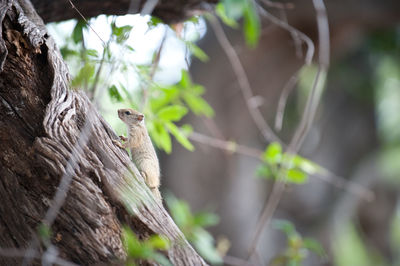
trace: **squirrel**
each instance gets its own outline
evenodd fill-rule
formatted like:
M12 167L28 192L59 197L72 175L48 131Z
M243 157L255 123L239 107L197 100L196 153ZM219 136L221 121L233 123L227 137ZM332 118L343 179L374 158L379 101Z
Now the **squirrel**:
M147 131L144 121L144 115L137 111L132 109L118 109L118 117L127 125L128 131L128 137L120 136L120 139L126 143L122 143L119 141L113 139L113 143L117 146L124 149L130 148L132 159L141 174L144 178L146 183L156 198L161 201L162 199L159 189L160 183L160 171L159 162L153 145Z

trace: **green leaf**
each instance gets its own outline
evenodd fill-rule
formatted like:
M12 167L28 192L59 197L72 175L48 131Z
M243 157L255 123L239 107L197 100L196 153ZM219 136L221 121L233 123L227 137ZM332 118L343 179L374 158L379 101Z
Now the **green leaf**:
M93 49L87 49L86 52L87 55L97 58L98 57L98 53L97 50Z
M163 250L168 250L170 247L170 242L167 238L157 235L152 235L147 241L153 248Z
M322 246L319 242L314 239L310 238L305 238L304 237L303 242L304 247L311 251L315 253L322 258L327 258L327 254Z
M173 266L173 265L163 254L157 253L155 253L152 255L152 259L156 261L159 264L163 266Z
M128 45L125 45L125 46L129 51L134 52L135 50L132 46Z
M203 212L199 212L201 213L197 213L194 217L194 224L201 227L206 227L215 225L219 223L219 216L213 213Z
M129 257L136 258L140 258L142 254L142 246L139 240L129 227L123 227L122 230L122 236L125 249L126 250Z
M333 251L334 265L340 266L359 265L379 265L379 263L374 263L373 258L374 257L366 245L367 244L358 231L357 231L355 226L351 224L343 224L335 234L332 242L333 244Z
M278 219L273 221L273 227L284 232L287 236L288 237L294 236L298 234L297 233L293 224L290 222L286 220L280 220Z
M130 32L132 28L132 26L126 25L127 26L118 27L114 25L112 33L116 36L120 36L126 34Z
M211 117L214 115L214 111L210 105L202 98L193 94L189 93L185 93L183 96L184 100L191 110L191 111L197 115L204 115L207 117Z
M111 60L112 56L111 50L110 50L108 46L107 46L103 49L105 49L103 53L105 53L105 55L106 55L108 60Z
M74 87L78 87L82 85L83 83L88 81L93 77L95 70L95 66L88 62L81 68L77 76L72 80L71 85Z
M50 238L52 234L51 229L50 227L43 223L41 223L38 228L38 233L41 238L42 239L46 241L48 241Z
M302 266L301 262L299 258L289 258L287 263L286 266Z
M246 42L249 47L254 48L257 44L259 39L261 26L260 23L258 15L252 2L249 2L244 10L244 31Z
M235 20L228 16L225 9L225 5L221 2L217 4L215 10L218 17L222 20L224 24L233 28L238 28L239 25L238 24Z
M181 79L179 83L180 84L182 88L187 88L191 87L192 82L191 81L190 75L189 75L188 71L187 71L184 69L182 69L181 74Z
M186 115L188 110L187 109L187 108L181 105L173 105L162 108L156 115L158 119L168 121L178 121L182 119L182 117Z
M212 264L214 265L217 264L222 264L222 259L215 248L214 244L214 240L213 238L208 232L201 228L197 228L197 230L195 230L194 235L192 241L196 249L200 254L200 255Z
M165 122L165 124L168 129L171 133L176 139L179 143L187 149L191 151L195 150L194 149L194 146L191 144L187 138L176 125L170 122Z
M301 184L305 183L308 179L308 177L306 173L305 173L300 170L296 169L289 169L287 172L287 181L293 183L297 184Z
M150 20L147 22L147 26L148 25L150 29L155 27L159 25L159 24L163 24L162 20L156 17L152 16Z
M85 21L83 20L78 20L73 30L72 34L72 38L74 42L76 44L83 41L83 29L87 27L87 25Z
M218 216L210 213L200 213L196 215L193 215L190 210L189 205L185 201L179 200L170 194L166 198L166 202L170 211L171 215L178 226L182 231L187 239L194 245L195 249L199 252L201 256L214 265L222 263L222 260L220 256L214 246L214 240L212 236L200 226L202 225L210 225L214 224L218 222Z
M322 168L317 164L311 161L300 156L297 155L292 158L292 162L294 165L295 166L299 168L304 172L310 175L312 175L314 174L322 171Z
M199 59L199 60L203 62L207 62L209 59L208 55L199 47L195 44L191 42L185 42L189 50L193 55L194 56Z
M119 44L123 43L125 41L129 38L130 32L132 30L132 26L128 25L127 25L120 27L116 26L115 24L111 24L112 29L112 33L116 38L116 42Z
M186 202L183 201L178 199L171 195L170 195L166 197L166 202L167 204L172 217L175 222L182 231L187 225L192 223L193 219L189 206Z
M241 18L243 16L244 10L247 4L247 1L249 0L223 0L222 3L224 7L224 10L226 14L226 16L233 20L237 20Z
M172 148L172 144L170 136L165 128L162 123L161 123L157 121L153 121L153 123L149 123L149 130L155 143L157 147L162 148L167 154L171 153Z
M158 93L157 97L151 97L149 100L149 104L151 109L153 113L157 113L160 109L167 105L178 97L179 91L178 93L178 88L175 86L169 86L164 88L156 87L152 88L152 90L156 90L157 94Z
M181 126L181 131L185 136L189 136L193 131L193 130L192 126L188 124L183 124L185 125Z
M185 21L185 23L190 22L191 22L196 25L199 24L200 19L199 21L200 16L198 14L197 16L193 16L189 18Z
M109 95L110 97L113 102L122 102L123 99L120 94L116 86L114 85L113 85L108 89Z
M277 142L273 142L269 144L266 149L262 156L263 161L273 165L280 163L282 159L282 149L281 145Z
M263 164L259 166L256 170L256 175L260 177L267 178L273 178L274 176L271 170L269 166L268 168L268 165Z
M79 56L79 54L76 50L70 49L66 46L64 46L60 48L60 51L64 59L67 59L68 57L75 56Z
M191 93L197 96L199 96L203 94L204 94L205 90L203 86L196 84L194 84L190 89Z

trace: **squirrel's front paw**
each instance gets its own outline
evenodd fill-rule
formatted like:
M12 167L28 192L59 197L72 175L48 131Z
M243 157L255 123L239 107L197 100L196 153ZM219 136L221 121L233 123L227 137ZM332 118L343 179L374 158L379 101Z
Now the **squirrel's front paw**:
M115 145L123 149L124 149L123 145L117 140L113 139L112 141L114 144Z
M121 135L120 137L119 135L120 140L125 141L126 141L129 139Z

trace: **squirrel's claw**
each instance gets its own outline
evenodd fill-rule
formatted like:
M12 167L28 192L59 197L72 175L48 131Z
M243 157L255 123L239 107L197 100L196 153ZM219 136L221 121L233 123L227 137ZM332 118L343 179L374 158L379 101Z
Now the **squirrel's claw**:
M115 145L119 147L120 148L124 149L123 145L117 140L113 139L112 141L114 144Z

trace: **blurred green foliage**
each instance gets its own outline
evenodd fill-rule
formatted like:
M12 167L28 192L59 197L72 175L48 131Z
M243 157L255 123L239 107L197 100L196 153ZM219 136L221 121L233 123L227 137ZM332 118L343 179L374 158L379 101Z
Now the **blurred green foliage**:
M218 216L212 213L206 212L201 212L194 214L192 213L188 204L184 201L178 199L171 195L166 197L166 202L172 217L189 242L193 244L195 248L203 258L213 264L222 264L222 258L218 253L214 245L214 240L211 234L207 232L204 228L218 224L219 220Z
M152 235L147 239L143 240L139 240L134 232L128 227L124 227L122 232L122 236L124 245L127 255L127 259L125 264L130 266L133 265L140 265L136 263L139 260L144 260L153 261L161 265L166 266L172 266L171 262L161 253L158 251L164 251L169 249L170 243L168 239L164 237L157 235Z
M393 265L400 265L400 210L397 209L394 216L393 217L390 225L389 236L390 245L392 249L394 254Z
M400 180L400 169L399 165L400 157L400 50L400 32L398 27L390 30L381 30L374 32L367 37L363 45L358 52L339 65L333 68L334 72L330 74L335 78L343 78L341 82L347 93L351 94L358 102L366 103L375 114L377 135L380 146L374 152L379 158L379 173L382 178L378 182L382 184L389 183L392 189L399 188ZM390 220L390 226L387 230L387 235L380 235L381 240L387 241L394 257L390 258L382 254L381 248L369 238L369 232L365 232L358 228L358 222L349 222L338 227L338 232L334 232L333 251L334 264L338 266L357 265L369 266L378 265L400 265L400 223L398 206Z
M327 255L322 246L315 240L311 238L303 238L296 230L294 226L291 222L284 220L274 220L273 227L285 233L287 240L287 248L283 253L278 255L272 259L269 265L274 266L301 266L303 262L308 256L310 251L315 253L323 259L327 259ZM348 264L351 265L357 265L355 264Z
M303 184L308 181L308 176L323 171L323 169L319 166L313 162L302 157L298 155L293 155L283 152L280 144L276 142L271 142L267 147L262 156L262 165L258 167L257 171L257 175L264 178L271 178L275 179L279 178L290 183L299 184Z
M47 225L41 222L37 228L38 236L40 237L41 241L47 245L50 243L51 235L52 237L52 232L51 228Z
M384 261L382 257L374 250L369 248L364 240L354 226L349 224L341 228L340 232L334 235L334 240L333 244L334 256L335 265L339 266L356 265L371 266L380 265L384 266L387 265Z
M144 112L150 120L147 123L148 130L157 147L161 148L169 154L171 151L171 138L169 134L173 135L179 143L189 150L194 150L194 148L187 138L187 136L191 131L191 126L186 124L181 127L174 124L179 121L190 111L197 115L203 115L209 117L213 116L214 112L211 107L202 97L205 91L203 86L197 84L193 84L187 71L182 70L181 80L177 84L161 87L158 85L151 88L149 100L149 104L145 107Z
M251 0L221 0L217 5L216 9L216 13L226 25L231 26L229 27L237 28L238 24L237 21L243 17L243 31L247 45L252 48L256 47L258 43L260 35L261 27L260 19L258 14L256 10L255 3Z

